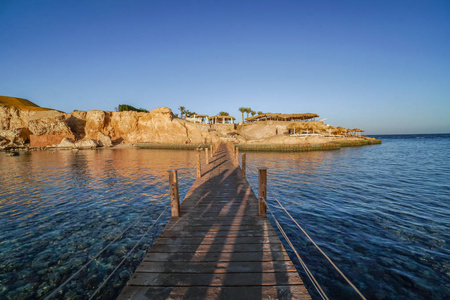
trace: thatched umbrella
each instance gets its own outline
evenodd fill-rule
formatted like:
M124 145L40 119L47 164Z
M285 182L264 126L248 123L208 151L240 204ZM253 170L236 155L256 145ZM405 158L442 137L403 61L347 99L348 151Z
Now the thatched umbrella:
M340 126L339 125L336 129L338 134L343 135L345 135L347 132L348 131L344 128Z
M287 126L287 129L291 130L289 131L295 134L296 133L301 133L305 128L305 123L301 122L303 123L292 123Z
M358 128L354 128L356 129L353 129L355 133L356 131L357 135L359 132L359 136L361 136L361 133L364 132L365 132L365 131Z
M289 121L296 120L307 120L319 117L319 115L311 113L297 114L290 114L270 113L266 113L262 114L259 114L255 116L249 117L248 116L247 121L255 121L260 119L273 120Z
M314 135L315 131L315 130L319 129L319 126L317 124L310 122L306 122L305 125L306 130L307 128L307 133L309 133L309 130L312 130Z
M336 133L337 129L336 127L332 126L328 126L327 130L328 128L329 135L334 134Z

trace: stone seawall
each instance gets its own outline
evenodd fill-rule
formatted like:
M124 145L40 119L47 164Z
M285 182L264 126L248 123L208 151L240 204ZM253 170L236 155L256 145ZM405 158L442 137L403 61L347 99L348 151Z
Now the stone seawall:
M353 147L364 146L368 145L381 144L381 140L362 140L358 141L345 141L333 142L321 144L276 144L272 145L256 144L236 144L240 151L252 151L275 152L293 152L316 151L338 150L342 147Z
M212 144L164 144L144 143L138 143L133 145L136 146L134 147L141 149L157 149L176 150L194 150L207 148Z

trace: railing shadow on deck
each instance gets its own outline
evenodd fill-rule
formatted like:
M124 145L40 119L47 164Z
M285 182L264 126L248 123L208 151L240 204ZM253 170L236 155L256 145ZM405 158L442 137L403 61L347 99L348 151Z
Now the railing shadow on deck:
M192 299L213 297L221 299L228 298L241 298L251 291L252 297L264 298L263 287L268 278L262 278L266 276L272 276L271 281L284 285L289 282L286 266L283 259L282 250L272 247L268 248L262 243L254 241L259 239L263 240L272 238L267 233L267 228L261 230L247 231L261 220L257 216L257 200L255 195L247 181L241 177L241 172L238 165L234 165L231 169L226 169L202 182L187 194L181 206L181 218L171 220L164 231L159 240L160 247L152 248L144 261L153 263L165 261L160 269L152 269L155 273L164 270L170 271L171 275L165 278L158 284L162 287L148 287L146 294L152 298L167 298L173 296ZM263 273L266 263L271 261L280 262L282 272ZM202 175L211 174L227 162L217 159L210 161L213 165ZM247 280L248 285L234 290L237 294L230 293L225 289L217 285L240 286L242 280ZM207 263L195 268L184 268L175 262L182 261ZM189 227L193 227L177 237L180 233L177 229L181 226ZM285 291L277 289L277 294L280 299L286 296ZM193 209L200 206L205 206L200 214ZM156 261L150 260L149 255L157 257L159 253L159 257ZM243 235L238 229L244 229L248 232ZM184 287L180 286L193 284L198 286ZM177 295L172 295L173 289L177 289ZM253 216L253 219L245 219L244 216ZM227 155L221 155L219 159L225 159ZM219 189L221 185L229 188ZM233 187L232 182L238 183ZM238 240L247 241L238 243ZM232 272L222 273L226 270ZM270 260L266 255L270 254ZM214 222L210 222L213 217Z

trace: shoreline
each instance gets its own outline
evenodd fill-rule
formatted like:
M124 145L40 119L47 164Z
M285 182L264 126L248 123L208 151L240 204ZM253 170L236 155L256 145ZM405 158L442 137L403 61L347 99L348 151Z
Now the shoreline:
M271 152L295 152L318 151L327 151L338 150L344 147L356 147L381 144L382 140L378 139L370 140L363 140L356 141L354 140L348 141L332 141L327 143L313 144L306 143L290 144L265 144L233 143L240 151ZM115 149L126 149L130 148L143 149L178 150L202 150L211 146L211 143L188 144L174 143L136 143L134 144L120 144L110 147L56 147L52 146L40 147L18 146L6 147L0 150L0 152L18 152L58 150L92 150Z

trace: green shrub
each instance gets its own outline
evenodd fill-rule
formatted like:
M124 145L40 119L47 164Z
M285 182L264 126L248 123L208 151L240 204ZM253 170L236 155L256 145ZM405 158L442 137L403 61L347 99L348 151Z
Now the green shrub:
M138 109L130 105L125 104L121 104L118 106L118 110L121 111L129 111L146 112L147 114L148 110L140 108Z

